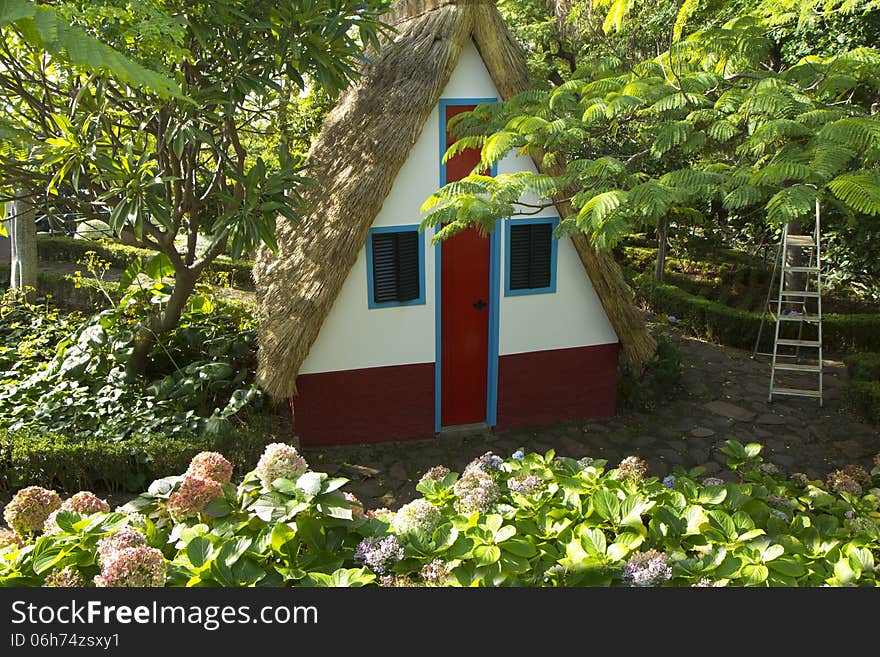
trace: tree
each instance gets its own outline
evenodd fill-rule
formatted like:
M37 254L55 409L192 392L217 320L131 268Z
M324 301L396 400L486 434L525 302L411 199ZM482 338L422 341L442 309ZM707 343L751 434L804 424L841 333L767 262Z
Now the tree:
M105 221L117 236L128 231L139 245L158 251L153 269L174 276L174 287L140 327L128 371L141 373L157 336L175 327L201 273L223 252L237 257L264 242L273 248L276 217L295 222L299 215L299 186L307 183L300 160L282 153L264 157L247 149L248 131L257 123L273 120L284 90L312 85L334 96L358 74L356 66L366 45L376 46L386 27L378 19L388 6L385 0L195 0L182 5L171 0L73 0L56 4L55 11L78 30L100 37L110 52L102 51L86 73L76 60L59 58L22 24L5 22L0 47L0 88L5 96L15 97L13 118L5 123L21 139L26 131L30 149L0 151L0 176L37 198L44 193L56 196L65 182L77 192L65 200L70 211ZM161 79L170 78L176 86L162 93L136 85L130 74L107 71L103 57L117 51Z
M664 54L632 65L614 56L594 60L580 67L580 75L553 89L531 91L503 104L481 106L460 120L459 130L465 137L451 147L447 157L466 147L482 147L482 170L511 152L534 154L544 166L544 174L518 173L489 178L475 173L438 191L426 203L424 225L446 225L438 236L439 240L472 224L489 231L497 218L531 213L559 198L570 200L576 212L562 220L559 233L586 231L599 249L611 247L634 228L733 212L761 212L775 226L812 215L817 199L851 214L880 215L880 118L876 115L880 53L863 47L833 57L805 57L791 67L772 67L773 42L766 26L758 17L745 16L677 41ZM522 204L523 193L539 199Z

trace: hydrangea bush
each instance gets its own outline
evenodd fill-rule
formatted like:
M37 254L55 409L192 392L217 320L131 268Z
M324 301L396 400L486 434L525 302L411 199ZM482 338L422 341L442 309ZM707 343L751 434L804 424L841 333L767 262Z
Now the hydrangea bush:
M9 503L3 516L11 528L0 528L0 585L11 586L482 586L694 586L876 586L880 578L880 454L870 472L857 464L832 472L824 482L799 473L789 476L761 458L761 445L726 442L729 471L707 478L701 469L678 469L662 479L652 476L645 460L630 455L613 468L604 459L573 459L518 450L506 459L490 452L472 461L461 475L438 465L421 477L416 488L423 496L397 509L369 509L343 488L348 480L311 471L292 445L270 444L256 468L236 484L227 461L214 451L196 455L186 472L155 481L146 492L115 511L86 490L63 502L54 492L35 487L24 488Z

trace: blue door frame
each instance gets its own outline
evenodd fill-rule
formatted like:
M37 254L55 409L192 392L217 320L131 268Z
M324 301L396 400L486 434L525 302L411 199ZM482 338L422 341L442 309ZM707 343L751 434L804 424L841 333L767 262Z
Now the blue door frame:
M499 317L501 264L500 259L501 250L500 246L501 220L497 221L490 237L490 285L486 412L486 424L493 428L497 423L498 372L499 350ZM442 244L438 242L434 248L435 272L435 432L439 433L441 429L442 340L441 319L441 254ZM440 188L446 184L446 167L442 160L446 150L446 108L450 106L475 105L482 103L497 102L497 98L449 98L439 100L439 140ZM497 175L497 166L492 166L491 176ZM440 230L435 228L434 235Z

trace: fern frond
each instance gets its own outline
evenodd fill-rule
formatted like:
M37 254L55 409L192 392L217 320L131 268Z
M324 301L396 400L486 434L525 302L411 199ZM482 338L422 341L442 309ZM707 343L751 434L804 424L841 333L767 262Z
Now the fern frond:
M511 132L502 131L493 134L486 139L481 152L481 165L487 167L495 164L511 150L515 147L521 145L520 141L521 137Z
M779 191L770 198L766 205L767 217L770 222L779 225L807 216L812 215L815 211L815 203L818 196L818 190L812 186L800 185L794 185Z
M605 122L607 119L606 111L607 113L608 105L602 100L592 102L584 111L582 118L582 122L588 125L592 125Z
M811 163L811 167L815 173L823 179L827 180L844 170L856 155L855 151L834 143L828 142L822 142L817 145L813 154Z
M651 154L656 158L661 156L676 146L685 142L691 134L692 128L691 124L685 121L672 121L660 125L656 130L654 137L654 142L651 148Z
M828 183L828 187L837 198L855 211L872 216L880 215L880 173L876 170L862 170L839 176Z
M447 150L442 159L442 163L445 164L451 159L465 150L472 148L482 148L486 140L485 135L472 136L462 137L456 140Z
M752 185L740 185L727 194L724 198L722 202L723 207L728 210L734 210L749 207L757 204L762 201L765 197L766 192L759 187Z
M701 3L701 0L684 0L677 14L673 30L673 40L678 41L681 37L682 33L687 22L693 15L696 11Z
M847 117L824 125L818 133L821 138L858 150L865 150L880 145L880 120L875 118Z
M709 136L713 139L719 142L724 143L730 140L738 131L737 126L727 120L719 120L711 124L707 130Z
M787 161L783 162L778 162L767 165L752 175L750 181L752 185L769 186L774 186L795 181L806 181L810 179L812 172L809 166L796 162Z
M146 88L163 97L173 96L183 98L179 86L172 80L129 59L116 50L96 39L77 26L71 24L52 7L24 0L4 0L0 5L0 27L14 25L28 43L58 58L84 70L111 74L118 80L133 87Z

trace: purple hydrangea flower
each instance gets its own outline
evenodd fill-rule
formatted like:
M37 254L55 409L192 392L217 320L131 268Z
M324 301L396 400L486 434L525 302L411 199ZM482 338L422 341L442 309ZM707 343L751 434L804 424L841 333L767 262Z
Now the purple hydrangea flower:
M647 462L636 456L630 456L623 459L618 466L618 472L621 479L630 481L636 484L640 483L647 474L649 468Z
M511 492L526 496L532 493L539 491L543 488L544 484L543 480L539 477L534 475L511 477L507 482L507 487Z
M511 458L516 459L523 459L525 455L523 451L519 450L516 450L511 456Z
M371 569L378 574L383 574L397 562L403 559L404 551L396 536L390 535L381 538L375 537L368 537L361 541L356 548L355 559Z
M476 469L466 470L463 476L456 481L453 490L458 499L455 503L456 508L462 513L469 514L475 511L486 512L498 498L500 492L497 485L491 476L483 471Z
M663 486L669 489L673 489L676 479L675 475L670 475L663 478L662 482Z
M427 480L442 481L451 472L449 468L445 466L439 465L431 468L422 475L419 482Z
M422 567L420 571L420 576L427 582L433 584L440 584L449 576L450 572L447 564L439 559L436 559Z
M476 471L486 473L491 473L499 471L504 461L501 457L494 454L493 452L489 451L469 463L465 468L464 475L472 471Z
M642 587L656 586L670 579L672 574L671 569L667 564L667 555L655 549L651 549L645 552L636 553L629 558L623 569L623 577L631 586Z

